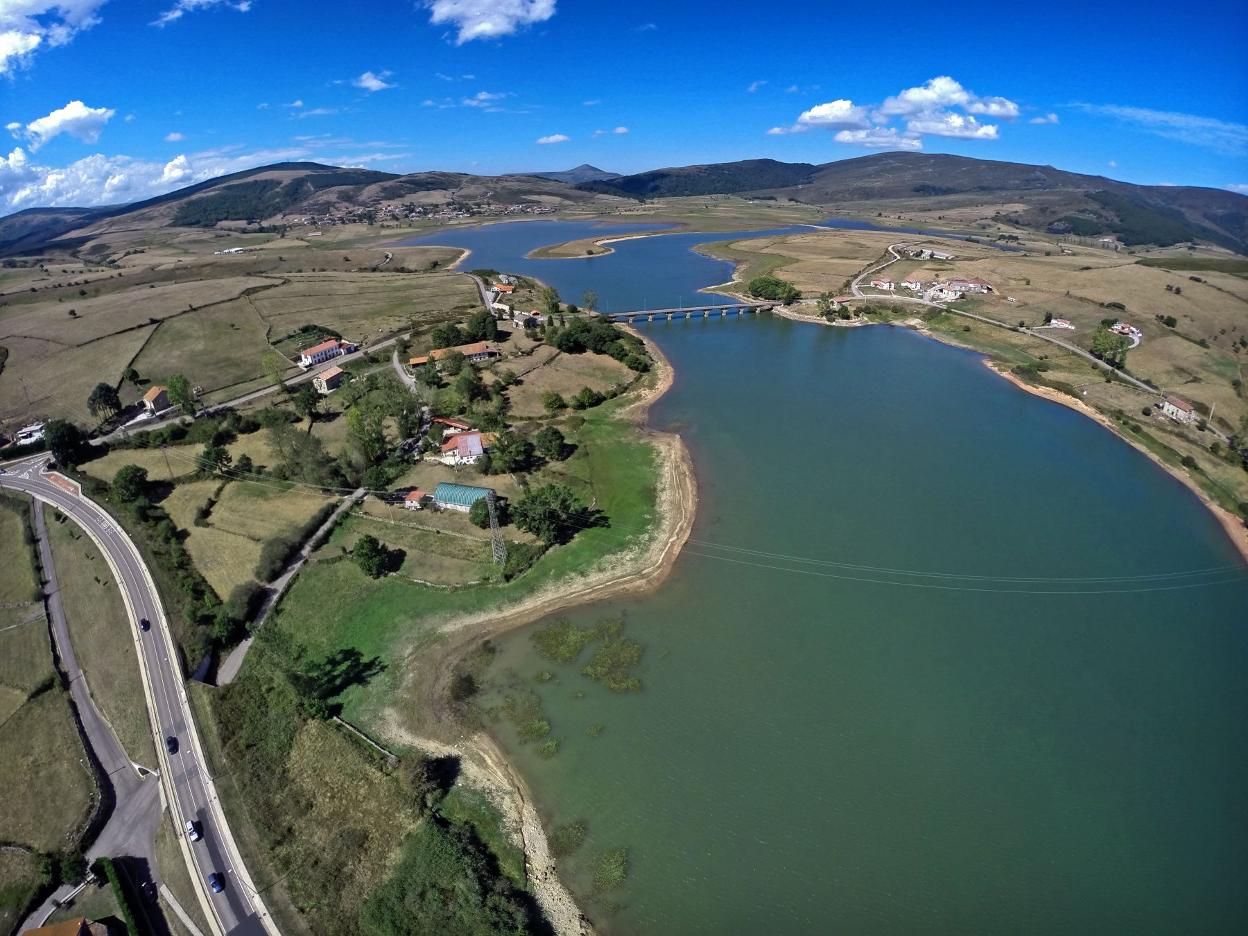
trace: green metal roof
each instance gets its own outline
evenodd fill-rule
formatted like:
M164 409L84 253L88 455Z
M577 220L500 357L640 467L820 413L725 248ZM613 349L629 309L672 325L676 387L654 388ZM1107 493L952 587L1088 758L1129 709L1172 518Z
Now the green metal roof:
M491 493L491 489L484 488L454 483L443 482L436 486L433 496L436 503L440 505L448 505L464 507L469 507L478 500L486 497Z

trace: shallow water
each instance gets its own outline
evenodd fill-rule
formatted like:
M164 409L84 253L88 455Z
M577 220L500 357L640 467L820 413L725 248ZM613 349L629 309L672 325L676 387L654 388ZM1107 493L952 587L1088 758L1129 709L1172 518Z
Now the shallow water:
M695 531L671 578L651 596L585 607L567 616L582 623L620 615L646 648L640 694L616 695L535 655L526 629L501 640L495 676L520 679L539 693L562 749L548 761L498 727L552 822L586 819L591 838L562 870L596 922L618 933L1234 932L1246 918L1248 746L1248 576L1219 525L1188 490L1093 421L1012 387L982 366L978 357L897 328L825 329L762 316L645 325L676 367L677 383L651 414L654 425L682 433L697 465L701 500ZM617 244L617 253L591 260L521 261L528 248L587 235L585 226L538 222L458 232L441 240L474 248L469 264L537 275L573 298L592 286L610 309L627 307L643 288L652 304L675 304L684 290L726 279L731 267L687 252L691 243L740 235L676 235ZM632 873L618 891L594 896L589 878L595 854L618 845L630 848Z

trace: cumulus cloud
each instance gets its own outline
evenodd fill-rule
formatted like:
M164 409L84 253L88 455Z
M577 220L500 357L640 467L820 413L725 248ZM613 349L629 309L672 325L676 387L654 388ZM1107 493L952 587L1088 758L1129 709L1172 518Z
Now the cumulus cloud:
M551 134L553 135L544 136L537 139L536 143L543 145L556 144L566 142L570 140L569 136L562 134Z
M87 143L96 143L104 126L115 114L115 110L108 108L93 108L86 105L80 100L72 100L62 107L21 127L16 121L5 126L14 136L27 142L31 152L35 152L52 139L62 134L67 134Z
M556 0L425 0L425 6L429 9L431 22L436 25L449 24L456 29L455 44L460 45L476 39L489 39L512 35L523 27L548 20L556 13Z
M0 215L30 207L78 205L89 206L121 204L155 196L182 186L264 164L309 157L315 154L303 148L247 152L232 148L189 155L181 154L168 161L150 161L124 156L91 155L58 169L33 162L20 145L6 157L0 155Z
M1232 183L1224 186L1225 189L1240 194L1248 195L1248 184Z
M925 135L977 140L998 139L999 127L994 123L981 123L981 117L1011 120L1019 116L1020 106L1006 97L978 95L949 76L937 76L918 86L907 88L875 105L856 104L848 99L838 99L815 106L801 113L794 124L774 126L766 134L780 136L819 128L832 131L837 142L872 147L892 147L911 150L922 148L921 137Z
M61 46L71 41L76 34L97 24L99 19L96 13L106 0L0 0L0 75L11 75L15 69L28 65L34 53L40 48Z
M173 6L159 14L156 20L152 21L151 25L163 27L180 19L188 13L219 7L231 9L241 13L247 13L251 8L251 0L176 0Z
M870 148L882 148L908 150L918 150L922 148L921 138L901 134L895 128L878 126L868 129L848 129L837 132L834 137L835 142L864 146Z
M1048 124L1056 124L1060 122L1058 114L1054 113L1050 113L1043 115L1034 117L1029 120L1029 123L1037 125Z
M840 99L818 105L800 114L797 121L799 125L835 130L844 129L864 129L870 126L866 108L854 105L852 101L847 99Z
M953 112L918 115L908 120L906 125L908 133L922 135L930 135L953 138L993 140L998 139L998 126L990 124L980 124L974 116L967 116Z
M180 132L174 131L169 133L163 138L165 142L182 142L186 137Z
M1148 133L1205 148L1224 155L1235 156L1248 156L1248 125L1185 113L1161 111L1144 108L1113 105L1084 104L1075 105L1090 113L1110 117Z
M394 88L398 85L385 80L392 74L389 70L378 73L366 71L350 83L355 87L371 93Z

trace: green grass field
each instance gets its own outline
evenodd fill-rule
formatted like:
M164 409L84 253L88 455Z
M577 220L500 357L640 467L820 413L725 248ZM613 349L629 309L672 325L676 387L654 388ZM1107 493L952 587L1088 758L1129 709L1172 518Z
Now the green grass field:
M7 561L0 565L0 629L22 621L38 610L39 584L26 540L28 533L28 509L26 500L0 494L0 544L2 555L14 557L14 561Z
M53 556L61 586L61 596L75 652L86 676L91 694L101 712L110 724L131 760L155 768L156 759L131 626L119 591L104 560L93 543L78 528L67 521L57 523L51 511L46 511Z
M50 883L50 876L40 857L32 852L14 847L0 849L0 933L10 933L14 931L24 911L37 893Z

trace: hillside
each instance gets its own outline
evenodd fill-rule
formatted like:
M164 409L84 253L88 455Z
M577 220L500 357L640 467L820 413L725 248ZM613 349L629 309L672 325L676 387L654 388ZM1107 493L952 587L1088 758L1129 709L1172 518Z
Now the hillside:
M1153 243L1164 246L1193 240L1211 241L1241 253L1248 252L1248 198L1228 191L1194 187L1144 186L1042 166L977 159L943 154L884 153L818 165L758 160L663 169L577 186L589 191L641 198L726 194L751 194L834 208L854 207L861 211L891 206L933 210L1000 202L997 219L1029 229L1090 235L1113 235L1127 245Z

